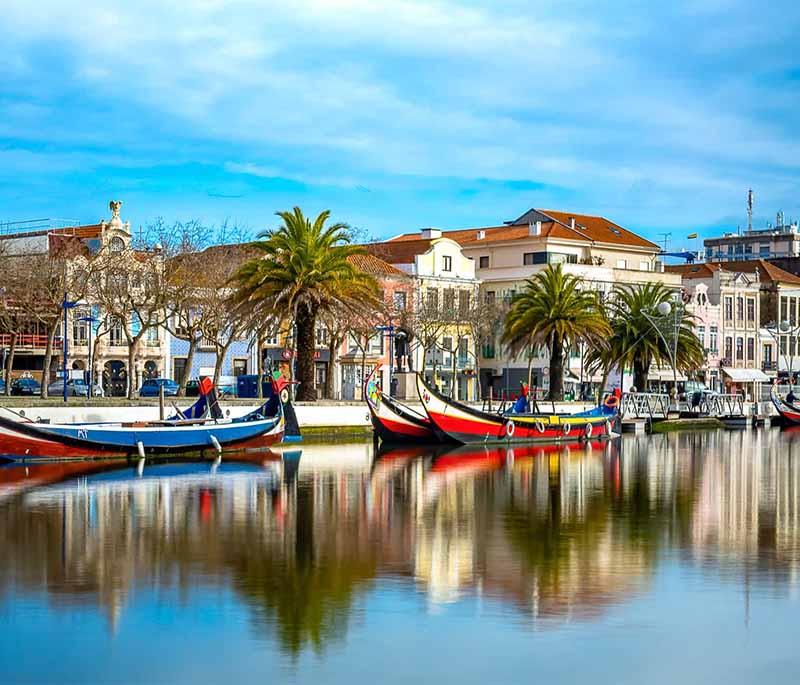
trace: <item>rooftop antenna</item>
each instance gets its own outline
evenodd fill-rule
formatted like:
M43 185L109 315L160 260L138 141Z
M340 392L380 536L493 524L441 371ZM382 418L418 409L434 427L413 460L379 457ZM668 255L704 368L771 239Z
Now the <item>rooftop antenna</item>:
M657 234L662 237L663 247L663 252L667 252L668 241L671 237L671 233L660 233L662 234Z
M749 188L747 196L747 203L748 225L748 231L752 231L752 222L754 199L754 194L752 188Z

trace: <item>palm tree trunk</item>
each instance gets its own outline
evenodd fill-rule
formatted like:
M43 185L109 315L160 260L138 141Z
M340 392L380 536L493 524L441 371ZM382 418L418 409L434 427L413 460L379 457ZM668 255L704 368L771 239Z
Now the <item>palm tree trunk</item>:
M304 306L300 306L297 311L296 320L296 339L297 379L299 383L296 397L300 401L316 401L316 395L314 381L314 337L316 312L310 310Z
M610 371L610 368L606 366L603 366L603 372L600 385L598 390L597 397L597 404L599 405L603 398L603 393L607 384Z
M645 365L644 361L640 359L634 359L634 385L639 392L647 392L647 379L649 367L649 363Z
M334 366L336 359L337 340L335 335L331 334L329 340L329 359L325 382L325 395L326 399L333 399L334 391L334 380L335 376L334 371Z
M259 331L256 343L257 362L257 396L259 400L263 400L263 385L262 380L264 373L264 359L263 354L264 336L263 331Z
M564 355L564 351L562 342L554 337L551 344L549 370L550 376L550 384L549 399L552 401L559 401L563 399Z

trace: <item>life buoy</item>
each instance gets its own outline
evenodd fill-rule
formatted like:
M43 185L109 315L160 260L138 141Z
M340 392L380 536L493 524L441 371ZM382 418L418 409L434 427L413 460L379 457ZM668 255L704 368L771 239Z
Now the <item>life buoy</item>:
M592 434L593 427L591 423L587 422L585 426L585 434L586 438L591 438Z
M562 431L565 436L570 434L571 430L571 425L568 423L564 423L562 426Z
M544 433L545 432L545 428L544 424L541 420L537 420L534 425L535 425L536 430L540 433Z
M282 403L285 404L289 401L289 393L288 388L283 388L280 392L279 396Z
M515 429L515 425L513 421L514 420L510 420L506 423L505 428L505 432L508 437L512 437L514 435Z
M605 398L604 404L607 408L616 409L619 405L619 398L615 395L610 395Z

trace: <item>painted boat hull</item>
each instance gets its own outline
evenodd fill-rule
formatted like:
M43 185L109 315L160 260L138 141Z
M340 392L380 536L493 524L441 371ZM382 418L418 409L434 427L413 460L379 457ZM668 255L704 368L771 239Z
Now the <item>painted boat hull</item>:
M777 411L787 426L788 425L800 425L800 408L788 403L780 397L774 387L772 387L770 393L770 398Z
M370 420L376 435L385 443L435 443L441 441L434 426L429 417L418 413L393 398L385 396L371 377L365 385L365 395L370 414Z
M602 407L586 412L570 415L538 414L493 414L475 409L445 397L426 383L419 373L417 379L417 389L424 408L434 425L451 439L464 444L479 443L571 442L594 439L611 435L613 423L617 417L616 411Z
M108 456L138 452L140 443L145 451L151 453L178 453L215 447L215 440L222 446L230 446L258 439L264 444L275 444L282 439L284 432L283 411L276 416L251 420L245 418L228 421L210 421L189 425L134 425L106 423L64 424L46 424L0 417L0 453L12 457L24 456L51 457L79 457Z

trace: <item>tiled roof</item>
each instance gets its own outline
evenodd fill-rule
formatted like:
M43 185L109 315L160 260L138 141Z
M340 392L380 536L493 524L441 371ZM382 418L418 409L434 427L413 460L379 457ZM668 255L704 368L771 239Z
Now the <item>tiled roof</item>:
M737 272L752 273L758 272L761 281L768 281L796 285L800 285L800 277L797 276L763 259L755 259L751 260L729 261L716 263L719 267L727 271Z
M365 254L359 254L348 256L348 261L363 272L376 276L397 276L408 277L407 273L395 267L390 263L372 254L369 253Z
M609 244L659 249L658 245L602 217L549 210L534 210L551 219L551 221L543 221L541 236L589 242L599 242ZM485 243L524 240L530 238L528 222L507 225L442 231L442 237L451 239L466 247ZM421 241L420 232L402 234L385 242L390 243ZM575 229L570 227L571 218L575 218ZM479 232L483 234L482 238L478 237Z
M664 270L668 273L680 274L684 278L706 278L711 276L722 267L718 264L708 263L689 263L691 264L669 265L665 265Z
M389 264L412 264L416 255L422 254L428 251L432 241L429 239L417 239L412 239L372 243L364 245L369 253L379 259Z
M95 224L93 225L84 225L51 229L46 229L5 234L0 236L0 240L27 238L49 235L53 235L75 237L83 239L101 238L102 230L101 224Z

